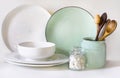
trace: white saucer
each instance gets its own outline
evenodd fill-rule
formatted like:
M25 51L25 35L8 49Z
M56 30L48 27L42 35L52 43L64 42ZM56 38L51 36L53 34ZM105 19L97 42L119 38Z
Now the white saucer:
M53 66L63 64L68 62L68 56L67 56L63 54L56 54L53 56L49 58L42 60L33 60L24 58L19 55L20 54L15 53L12 53L8 54L5 58L6 62L17 65L24 66L38 67L40 67Z
M20 66L31 67L47 67L59 65L63 64L63 63L51 64L47 64L49 65L45 64L47 65L37 64L38 65L32 64L28 64L20 63L9 61L6 60L7 63L8 61L8 63Z

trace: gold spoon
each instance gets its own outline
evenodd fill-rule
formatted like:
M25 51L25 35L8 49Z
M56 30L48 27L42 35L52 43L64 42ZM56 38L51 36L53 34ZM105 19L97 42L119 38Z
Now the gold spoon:
M100 15L98 13L94 18L94 20L97 25L98 27L100 23Z
M106 22L107 18L107 13L103 13L101 16L101 17L97 15L95 19L94 18L96 25L97 23L97 32L96 39L94 40L98 41L98 38L101 30Z
M97 27L97 35L99 32L99 25L101 20L100 19L100 15L98 13L94 18L95 23Z
M108 25L107 25L104 33L102 37L99 38L99 41L103 40L115 30L117 26L117 22L115 20L111 20L113 21L110 21Z
M107 26L110 22L112 20L108 19L107 20L107 21L101 30L99 34L98 41L99 39L99 38L103 36L105 32L105 30Z

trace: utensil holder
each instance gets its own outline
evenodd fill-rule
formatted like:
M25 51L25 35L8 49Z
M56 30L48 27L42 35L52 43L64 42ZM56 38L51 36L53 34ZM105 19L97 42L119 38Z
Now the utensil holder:
M81 43L81 47L83 51L84 53L85 51L86 60L87 58L86 68L91 69L101 68L105 66L106 60L106 46L105 41L96 41L91 38L84 38L82 42Z

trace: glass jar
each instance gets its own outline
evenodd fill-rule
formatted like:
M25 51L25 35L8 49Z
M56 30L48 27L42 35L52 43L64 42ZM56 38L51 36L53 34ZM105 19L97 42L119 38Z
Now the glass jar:
M76 70L81 70L85 69L85 65L86 61L84 54L82 52L80 47L74 47L70 55L69 60L69 69Z

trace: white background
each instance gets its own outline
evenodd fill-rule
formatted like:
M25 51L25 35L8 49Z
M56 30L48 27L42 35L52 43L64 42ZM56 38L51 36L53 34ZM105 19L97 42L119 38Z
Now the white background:
M120 60L120 26L119 28L120 20L120 0L0 0L0 30L2 26L2 23L6 15L13 9L18 6L25 4L35 4L39 5L48 10L51 14L55 12L57 10L63 7L68 6L78 6L83 8L87 10L94 16L96 14L102 14L103 12L107 12L108 14L108 18L117 20L118 24L118 26L115 32L109 36L106 40L107 48L107 59L118 60ZM2 39L1 33L1 29L0 31L0 58L2 59L5 54L9 52L10 52L6 47Z
M22 67L14 66L1 62L3 59L4 55L10 52L5 45L2 39L1 32L2 23L5 17L10 11L16 7L21 5L24 4L37 4L48 10L51 14L55 12L57 10L63 7L68 6L78 6L83 8L89 11L92 15L99 14L103 14L101 13L106 12L108 13L108 17L112 19L116 19L118 23L118 26L115 32L106 39L107 49L107 59L115 60L119 60L120 61L120 26L119 28L120 20L120 9L119 11L120 5L120 0L0 0L0 78L49 78L75 78L73 77L80 78L112 78L117 77L115 78L120 78L120 73L119 75L120 69L120 62L117 62L116 61L117 65L114 65L115 63L115 61L108 63L108 67L107 67L103 69L96 70L82 71L83 72L75 71L69 71L67 67L63 65L59 68L60 67L45 68L47 69L41 68L26 68Z

